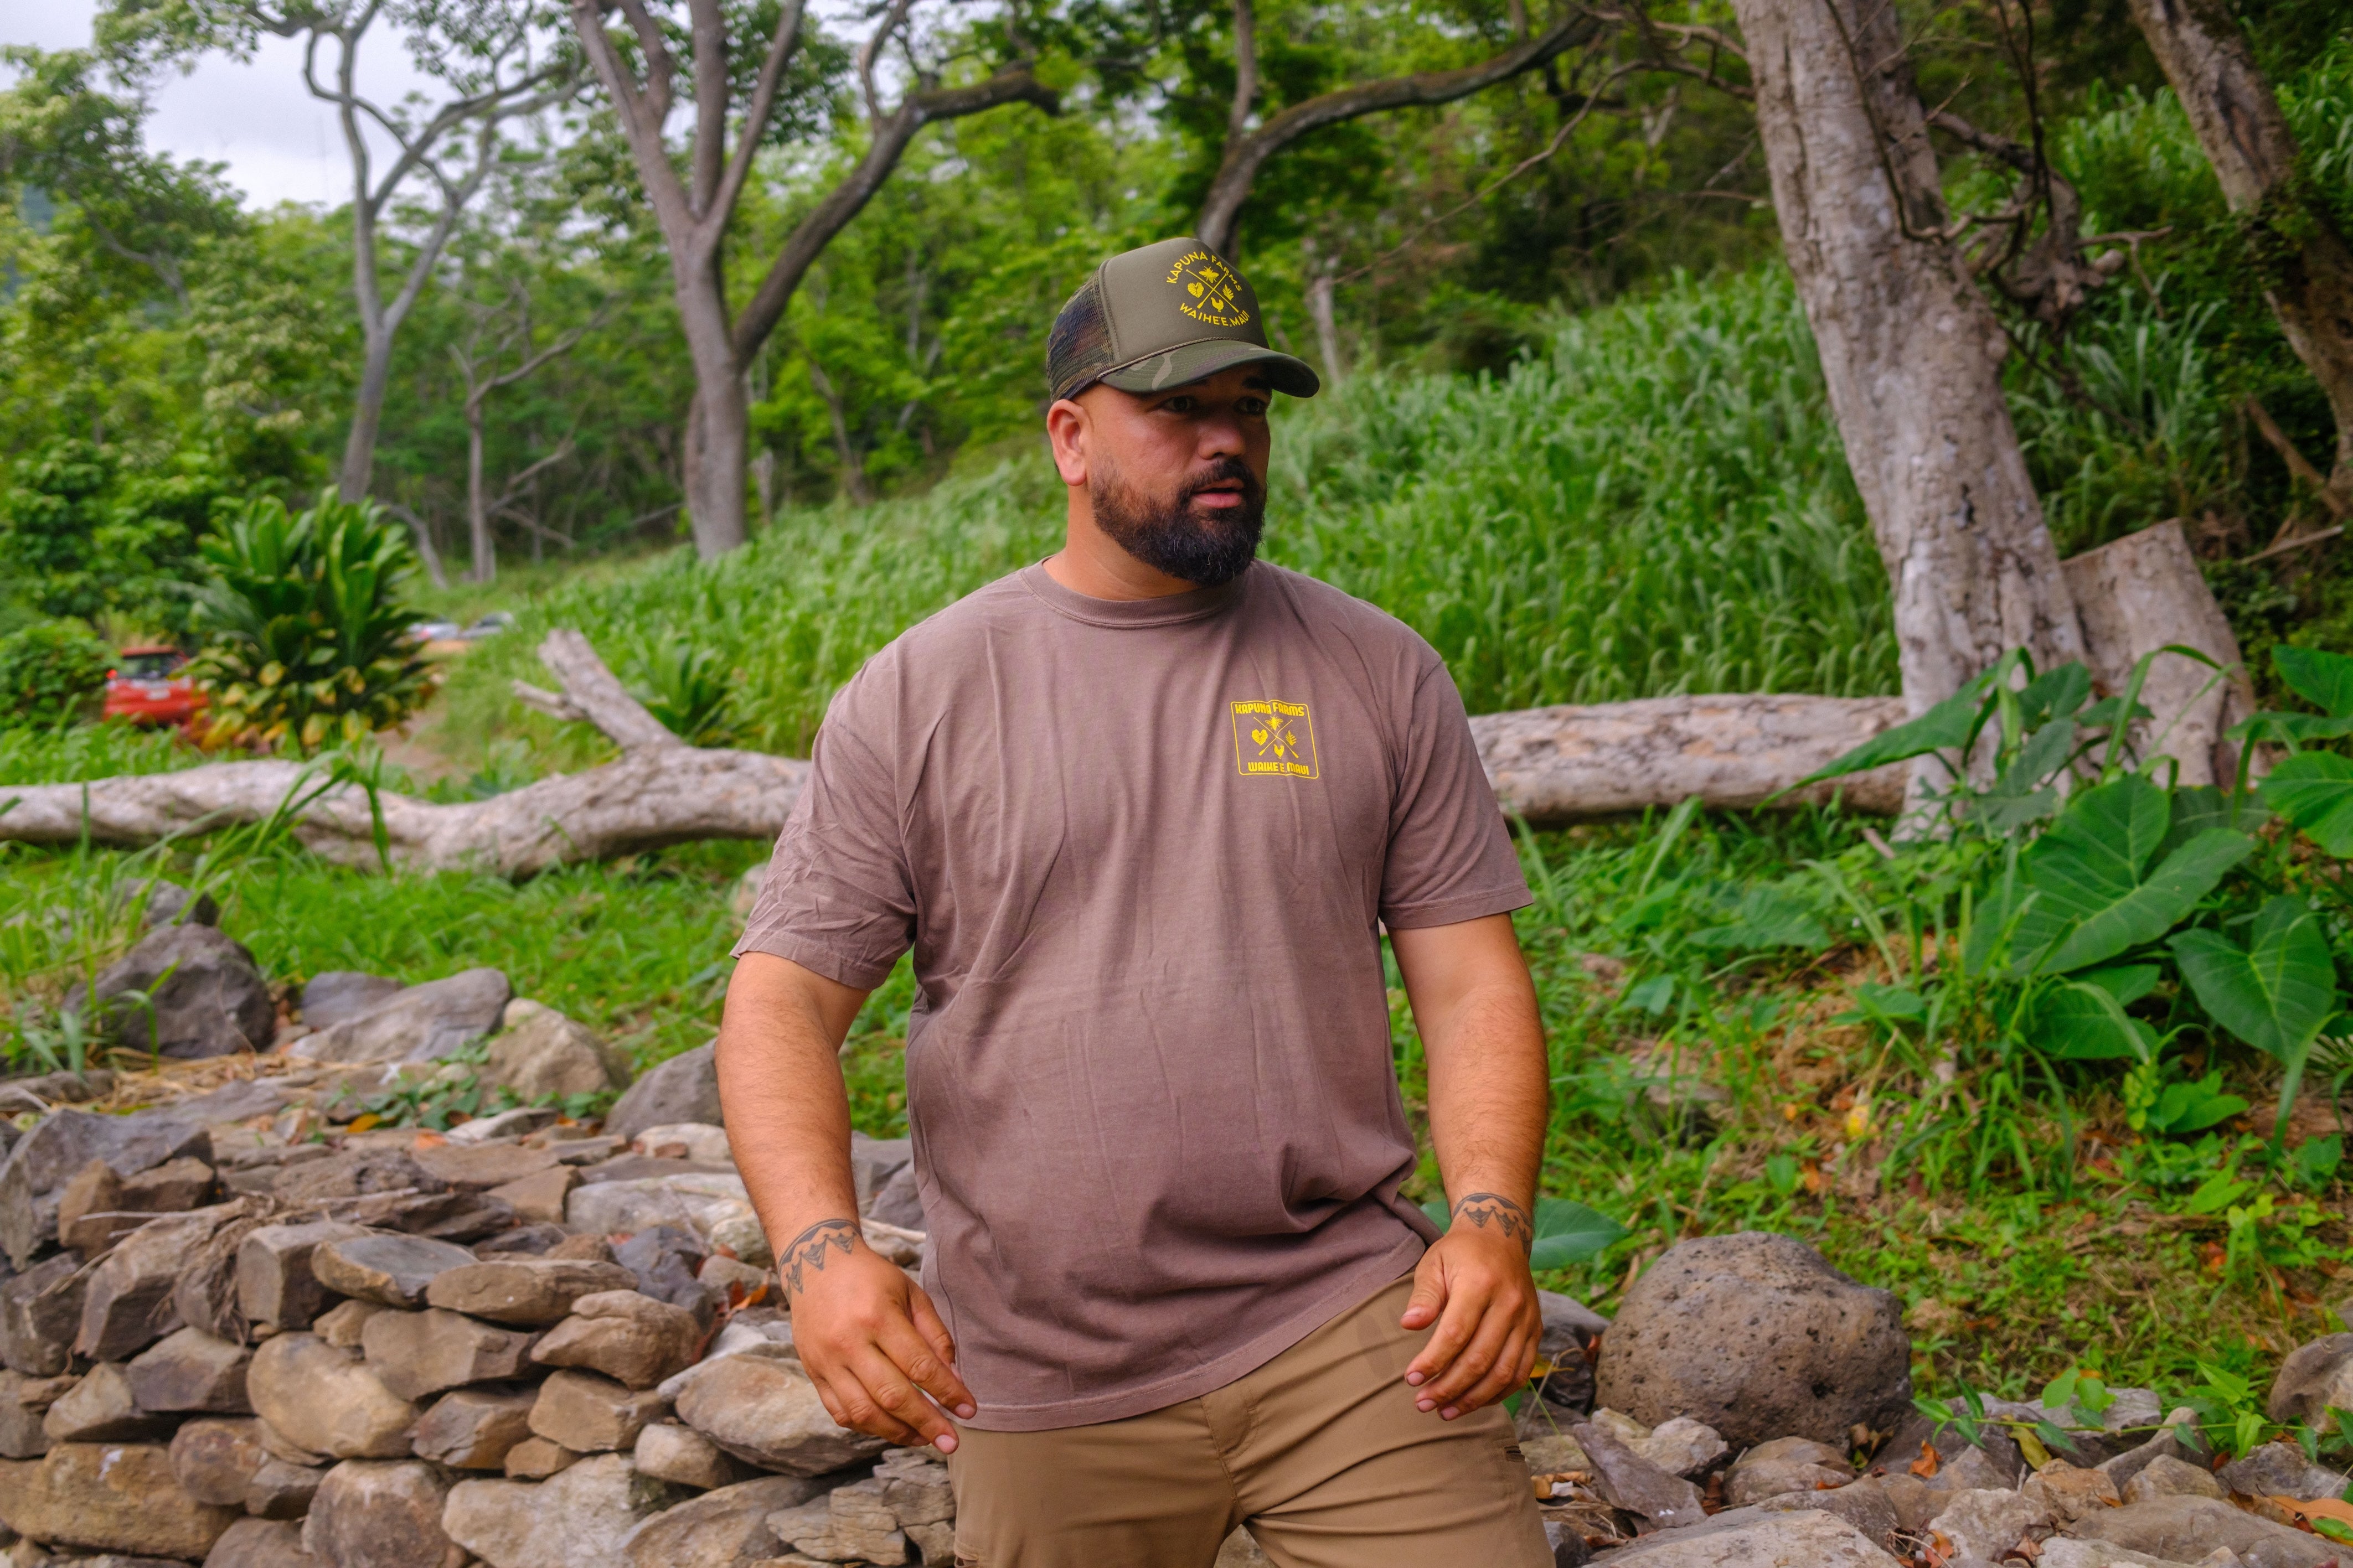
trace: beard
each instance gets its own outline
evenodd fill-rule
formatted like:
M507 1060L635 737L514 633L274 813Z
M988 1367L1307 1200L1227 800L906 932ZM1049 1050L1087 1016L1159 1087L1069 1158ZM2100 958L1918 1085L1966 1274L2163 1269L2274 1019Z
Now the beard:
M1097 459L1089 487L1094 519L1099 527L1130 555L1171 576L1204 588L1221 585L1240 575L1252 562L1262 532L1265 488L1240 458L1228 457L1164 498L1146 497L1124 482L1118 472ZM1239 482L1241 505L1212 510L1195 507L1195 497L1212 485Z

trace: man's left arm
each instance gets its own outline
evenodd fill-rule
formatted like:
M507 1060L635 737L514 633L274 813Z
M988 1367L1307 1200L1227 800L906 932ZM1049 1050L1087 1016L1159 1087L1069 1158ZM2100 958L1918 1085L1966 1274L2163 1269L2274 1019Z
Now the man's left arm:
M1529 1376L1542 1333L1541 1310L1529 1268L1535 1189L1548 1116L1548 1064L1533 984L1509 915L1498 914L1451 924L1389 932L1428 1062L1430 1133L1451 1206L1451 1226L1424 1256L1401 1326L1437 1329L1407 1372L1419 1408L1450 1419L1501 1399Z

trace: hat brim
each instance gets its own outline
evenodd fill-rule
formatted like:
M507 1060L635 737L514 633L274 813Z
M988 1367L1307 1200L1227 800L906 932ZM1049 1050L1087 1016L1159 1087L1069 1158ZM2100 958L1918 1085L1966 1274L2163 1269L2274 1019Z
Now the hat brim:
M1159 351L1097 377L1096 381L1131 394L1143 395L1168 391L1243 365L1263 365L1271 386L1294 397L1311 397L1320 390L1320 377L1307 363L1294 357L1260 345L1230 339L1210 339Z

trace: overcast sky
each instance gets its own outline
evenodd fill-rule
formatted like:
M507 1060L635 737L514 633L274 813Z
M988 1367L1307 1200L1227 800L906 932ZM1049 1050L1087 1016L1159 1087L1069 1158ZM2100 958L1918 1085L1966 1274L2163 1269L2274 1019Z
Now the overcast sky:
M257 207L287 201L333 205L349 199L350 167L330 108L311 98L301 80L301 46L295 40L265 38L250 65L211 56L189 76L167 75L158 86L147 128L149 146L175 155L226 163L230 182ZM0 44L34 44L50 50L89 46L96 0L33 0L0 5ZM424 82L388 30L364 44L359 79L362 88L387 103Z

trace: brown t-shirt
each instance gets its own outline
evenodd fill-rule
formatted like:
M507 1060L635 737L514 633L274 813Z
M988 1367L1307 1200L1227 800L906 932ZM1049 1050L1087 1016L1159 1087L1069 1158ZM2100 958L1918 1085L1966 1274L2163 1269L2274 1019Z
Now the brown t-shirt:
M1221 1388L1415 1264L1434 1229L1398 1192L1417 1154L1395 1079L1378 928L1435 927L1507 911L1531 901L1452 683L1435 650L1399 621L1311 578L1259 563L1230 584L1145 602L1102 602L1070 592L1034 565L973 594L881 649L835 699L742 943L857 988L876 986L912 944L919 989L907 1036L909 1115L932 1251L925 1279L954 1334L982 1429L1029 1430L1106 1422Z

